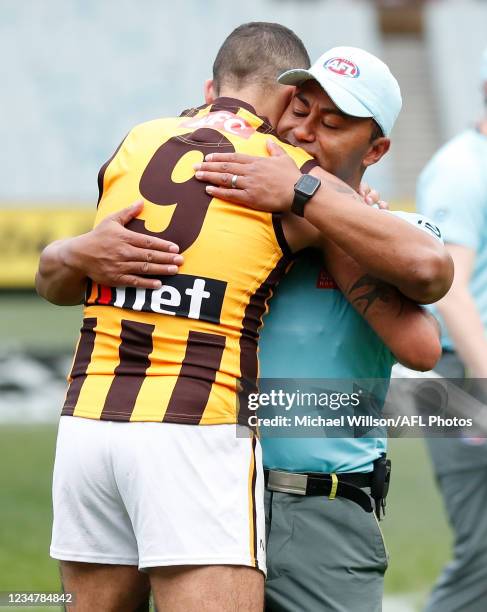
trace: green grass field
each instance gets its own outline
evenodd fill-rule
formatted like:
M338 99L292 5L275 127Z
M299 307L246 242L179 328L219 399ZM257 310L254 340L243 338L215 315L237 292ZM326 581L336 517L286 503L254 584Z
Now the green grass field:
M435 484L424 440L420 439L392 439L389 443L389 456L393 462L391 486L388 501L386 518L382 524L387 546L391 556L389 569L386 575L386 593L405 593L426 594L438 575L445 562L450 558L451 539L441 498Z
M33 293L11 293L1 292L0 297L0 336L3 346L20 346L31 349L56 351L62 349L73 347L81 326L82 314L81 306L67 307L57 307L46 302Z
M59 590L59 582L56 564L48 558L48 545L50 537L51 507L50 493L51 477L56 431L54 426L4 426L0 430L0 444L2 459L0 466L0 519L2 527L0 542L0 590Z

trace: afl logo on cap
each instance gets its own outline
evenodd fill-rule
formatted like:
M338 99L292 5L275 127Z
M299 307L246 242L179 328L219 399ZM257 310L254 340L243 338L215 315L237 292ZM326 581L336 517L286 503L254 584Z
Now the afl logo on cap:
M353 78L357 78L360 74L360 71L357 65L350 61L344 58L335 57L330 59L325 62L324 67L325 68L339 75Z

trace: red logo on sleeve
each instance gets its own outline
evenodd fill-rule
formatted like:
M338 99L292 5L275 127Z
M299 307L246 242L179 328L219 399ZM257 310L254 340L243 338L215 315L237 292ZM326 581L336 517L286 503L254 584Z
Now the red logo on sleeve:
M319 289L338 289L338 286L333 278L325 268L322 268L319 273L317 280L316 287Z

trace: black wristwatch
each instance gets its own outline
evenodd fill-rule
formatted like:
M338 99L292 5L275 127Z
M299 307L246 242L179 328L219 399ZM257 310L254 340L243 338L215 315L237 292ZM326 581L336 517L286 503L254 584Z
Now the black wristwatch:
M291 207L291 211L297 215L303 217L304 215L304 208L309 199L314 195L321 185L321 180L309 174L303 174L294 185L294 189L295 195Z

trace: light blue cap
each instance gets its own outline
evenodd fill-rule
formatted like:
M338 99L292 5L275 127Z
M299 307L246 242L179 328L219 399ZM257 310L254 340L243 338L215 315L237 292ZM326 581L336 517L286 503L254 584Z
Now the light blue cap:
M402 107L402 100L399 84L386 64L378 58L364 50L353 47L335 47L326 52L313 64L309 70L301 69L295 69L284 72L278 79L281 84L298 85L308 80L316 80L326 92L340 110L349 115L357 117L373 117L385 135L389 135Z

